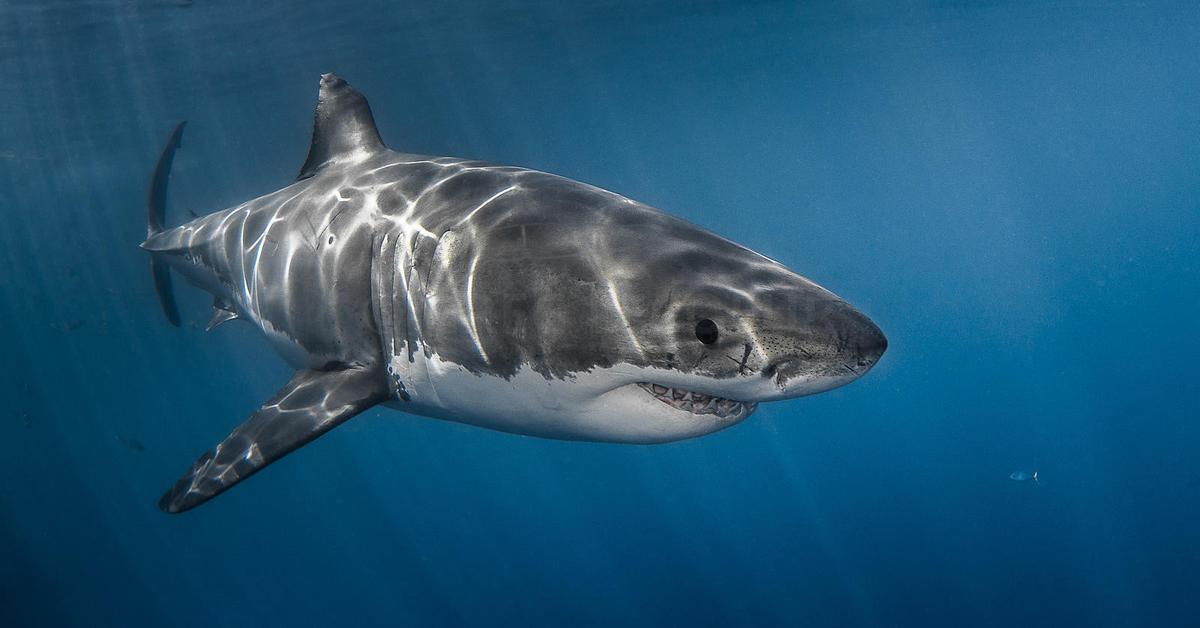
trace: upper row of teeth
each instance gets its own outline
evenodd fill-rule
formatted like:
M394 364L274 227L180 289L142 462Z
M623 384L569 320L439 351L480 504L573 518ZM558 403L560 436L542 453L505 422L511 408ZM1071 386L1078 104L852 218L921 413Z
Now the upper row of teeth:
M744 410L751 411L755 408L756 404L735 401L695 392L670 388L656 384L638 383L642 388L652 393L655 397L668 404L679 409L699 414L714 414L721 417L726 417L732 414L736 414Z
M708 400L711 396L695 392L670 388L655 384L647 385L643 383L643 387L649 389L655 394L659 396L669 397L675 400L687 400L704 401Z

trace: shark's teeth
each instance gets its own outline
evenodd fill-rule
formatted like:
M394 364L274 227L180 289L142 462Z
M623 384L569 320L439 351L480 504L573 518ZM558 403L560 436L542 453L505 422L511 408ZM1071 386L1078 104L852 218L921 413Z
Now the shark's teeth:
M687 390L666 387L658 384L644 383L637 384L660 401L678 409L701 415L711 414L721 418L743 418L753 412L758 407L756 403L731 400Z

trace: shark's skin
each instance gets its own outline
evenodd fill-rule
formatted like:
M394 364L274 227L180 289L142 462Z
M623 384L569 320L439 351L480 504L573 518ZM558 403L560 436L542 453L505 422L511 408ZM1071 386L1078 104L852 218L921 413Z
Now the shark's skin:
M744 420L759 403L829 390L863 375L887 348L884 336L872 322L841 299L778 263L689 223L611 192L542 172L460 159L397 153L382 145L365 98L331 73L322 77L312 147L298 181L273 193L167 230L157 223L152 189L150 235L141 247L215 298L213 325L237 317L258 326L297 372L289 384L188 472L159 502L169 513L189 509L374 404L509 432L554 438L654 444L707 434ZM160 164L155 187L165 194L165 171ZM167 169L179 134L164 153Z

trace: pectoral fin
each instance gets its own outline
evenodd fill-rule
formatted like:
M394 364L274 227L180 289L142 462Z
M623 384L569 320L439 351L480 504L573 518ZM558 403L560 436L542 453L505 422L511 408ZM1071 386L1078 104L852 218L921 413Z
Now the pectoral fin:
M388 397L387 379L378 370L367 368L348 368L334 371L301 370L271 399L262 406L215 448L199 458L192 467L159 501L159 508L170 513L183 512L203 503L285 455L320 436L350 418Z

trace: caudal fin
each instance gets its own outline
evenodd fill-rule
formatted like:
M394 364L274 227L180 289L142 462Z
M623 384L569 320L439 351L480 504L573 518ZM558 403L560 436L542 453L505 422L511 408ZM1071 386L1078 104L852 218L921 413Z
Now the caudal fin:
M183 121L176 126L161 153L153 173L147 200L147 237L152 236L164 230L167 195L167 186L175 152L181 145L181 137L187 121ZM162 261L152 256L152 274L156 292L165 315L170 323L175 326L180 326L180 316L174 299L171 277L169 267Z

